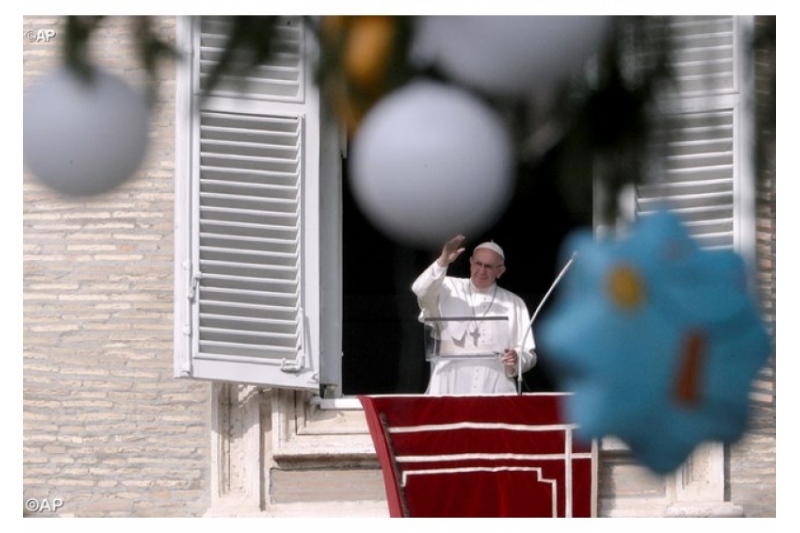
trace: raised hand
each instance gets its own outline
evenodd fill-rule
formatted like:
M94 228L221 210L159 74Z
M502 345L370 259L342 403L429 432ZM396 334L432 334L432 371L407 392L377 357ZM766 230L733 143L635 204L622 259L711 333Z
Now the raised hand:
M440 256L437 260L437 262L440 266L445 267L452 263L465 249L461 245L465 239L464 235L459 235L447 241L444 245Z

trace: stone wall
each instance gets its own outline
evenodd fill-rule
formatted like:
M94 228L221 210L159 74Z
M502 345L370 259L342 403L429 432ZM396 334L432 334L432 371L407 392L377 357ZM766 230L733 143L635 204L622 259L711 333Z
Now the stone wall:
M772 333L776 334L776 210L775 91L775 73L776 65L774 48L764 47L757 54L755 60L757 110L756 125L758 136L759 155L756 166L757 170L757 283L765 320ZM755 391L751 428L745 437L729 449L729 496L731 500L744 507L746 516L763 517L776 517L776 389L775 360L763 372ZM756 30L775 31L775 17L756 17Z
M163 64L157 75L158 102L151 123L149 155L131 181L109 193L87 199L62 196L41 185L26 168L23 181L23 496L29 511L42 506L46 509L24 513L30 516L198 516L208 508L210 384L173 379L173 294L174 62ZM103 22L91 45L94 61L140 87L146 78L133 48L132 19L112 16ZM23 34L52 34L49 40L26 39L23 48L24 88L28 88L59 62L66 32L61 18L23 17ZM160 35L174 41L175 18L154 19Z

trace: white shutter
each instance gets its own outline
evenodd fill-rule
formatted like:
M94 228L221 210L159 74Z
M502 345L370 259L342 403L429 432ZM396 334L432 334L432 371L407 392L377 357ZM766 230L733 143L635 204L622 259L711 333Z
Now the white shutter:
M752 166L753 146L747 130L753 127L748 100L754 88L748 85L748 52L750 17L716 16L682 16L670 18L674 40L674 67L678 97L671 107L675 114L669 116L665 133L665 154L660 175L652 184L637 187L635 198L636 216L646 216L659 205L667 205L681 216L689 231L702 247L709 249L734 249L750 262L755 255L754 174ZM753 386L753 398L758 401L774 401L775 363L774 357L762 370Z
M735 90L738 85L736 76L737 44L735 18L731 16L683 16L671 18L670 28L672 40L673 66L675 70L678 92L684 97L717 93L729 93Z
M269 117L203 112L200 117L199 235L198 325L199 347L195 359L264 361L294 359L302 353L299 292L300 287L299 270L301 121L296 117Z
M663 177L657 184L639 186L637 190L636 211L639 215L650 213L660 206L666 205L680 214L691 234L699 240L701 246L709 248L732 248L734 241L734 155L733 114L731 110L713 111L681 114L668 121L671 126L666 133L669 137L665 153Z
M306 197L316 198L319 181L320 126L317 91L308 85L305 33L299 18L279 18L277 52L267 63L241 77L224 75L211 93L201 99L212 64L222 53L227 28L225 18L193 19L183 38L192 45L191 64L179 74L179 102L182 88L190 92L185 132L179 127L178 144L190 147L177 157L185 162L185 173L180 164L176 170L177 182L176 217L185 217L176 224L176 316L176 372L177 376L312 390L319 390L319 301L305 288L319 284L318 207Z
M245 76L222 75L212 94L216 96L242 97L243 90L249 99L294 102L302 102L304 98L305 76L305 32L300 19L296 17L280 17L276 23L272 54L268 62L247 71ZM209 74L222 56L232 24L229 17L204 17L200 19L198 60L199 88L205 91ZM237 57L232 65L243 65L247 57Z
M742 198L737 193L738 174L742 173L745 154L739 153L743 144L739 134L742 122L737 69L741 63L736 32L736 19L731 16L683 16L669 18L672 38L672 66L675 76L677 96L665 107L671 111L665 122L665 131L661 132L663 158L659 175L648 184L637 187L635 213L639 216L646 216L660 206L666 206L677 212L683 219L692 235L706 248L733 248L736 243L737 218L741 212L735 203Z

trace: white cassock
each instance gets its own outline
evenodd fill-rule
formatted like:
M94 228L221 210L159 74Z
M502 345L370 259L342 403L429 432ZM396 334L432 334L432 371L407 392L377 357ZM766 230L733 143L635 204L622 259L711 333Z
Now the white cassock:
M517 350L523 374L536 364L535 344L532 333L528 335L529 321L529 312L523 300L513 293L495 284L486 289L477 289L468 278L456 278L446 276L447 269L434 262L413 282L412 289L417 297L421 312L419 319L443 317L474 317L471 321L453 323L447 336L460 343L470 343L469 338L478 339L482 336L491 336L492 321L486 321L487 317L508 317L507 348ZM508 368L500 360L502 353L493 358L469 359L440 359L433 363L427 395L471 395L516 393L516 368Z

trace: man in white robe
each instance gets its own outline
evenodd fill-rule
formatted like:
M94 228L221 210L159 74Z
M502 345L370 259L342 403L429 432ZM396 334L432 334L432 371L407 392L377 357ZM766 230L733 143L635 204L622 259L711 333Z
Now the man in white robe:
M479 347L495 343L492 349L498 353L493 357L436 358L432 366L432 372L426 395L461 395L506 394L517 392L516 378L520 367L523 374L536 364L535 346L532 334L529 330L529 312L523 300L513 293L499 286L496 282L506 270L504 252L496 243L488 242L476 246L470 259L470 279L446 276L448 268L466 248L461 247L465 236L458 235L446 243L439 258L418 277L412 286L421 310L420 321L432 318L463 317L468 320L447 322L445 337L455 345ZM500 347L495 342L502 337L504 345ZM493 317L504 317L508 320L498 321ZM500 326L508 331L497 331Z

